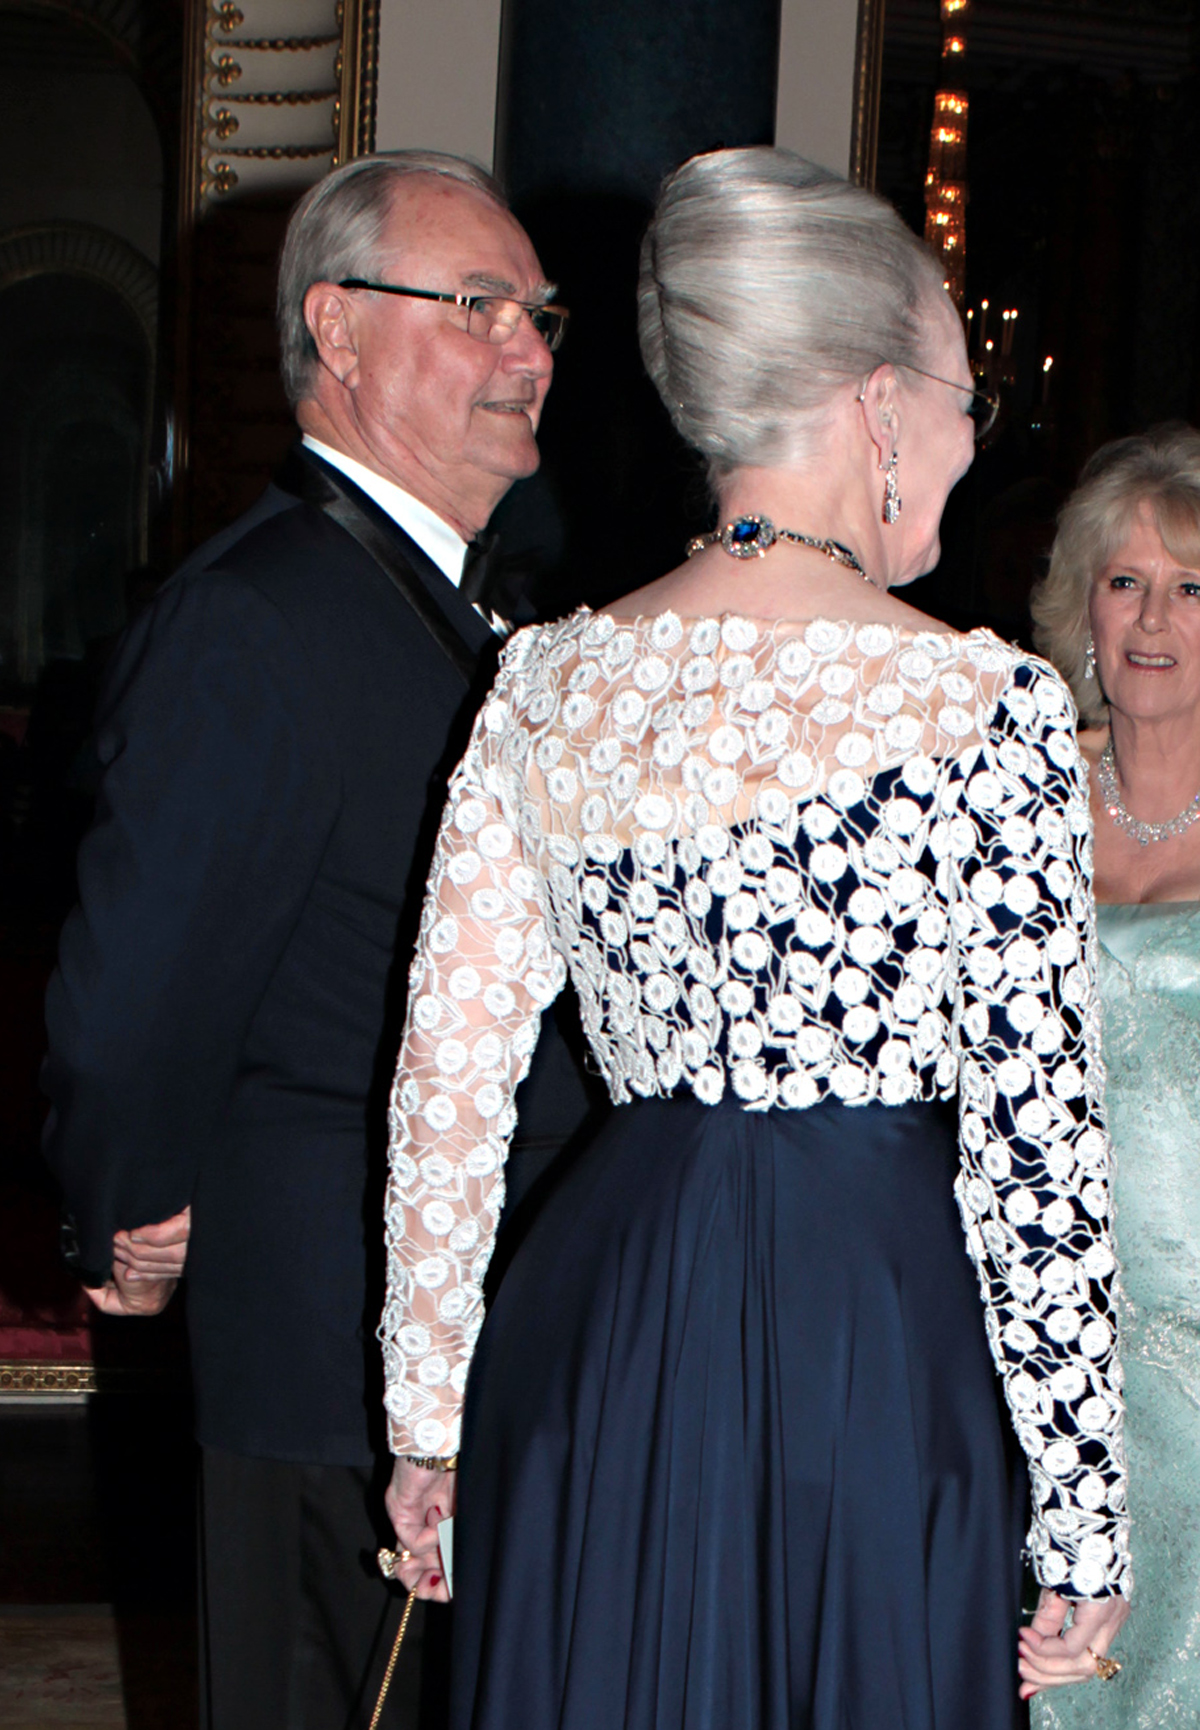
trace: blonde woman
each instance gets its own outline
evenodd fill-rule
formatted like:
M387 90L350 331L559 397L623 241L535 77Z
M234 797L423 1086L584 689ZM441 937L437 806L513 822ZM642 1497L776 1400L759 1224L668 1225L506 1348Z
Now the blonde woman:
M1035 601L1038 643L1070 681L1086 729L1080 740L1090 771L1108 1107L1116 1157L1116 1236L1122 1274L1122 1354L1126 1380L1129 1503L1136 1550L1140 1609L1119 1645L1123 1674L1112 1688L1043 1696L1034 1703L1035 1723L1047 1730L1148 1730L1200 1721L1200 432L1175 425L1109 444L1092 457L1062 515L1047 579ZM1031 1676L1052 1682L1061 1663L1057 1633L1065 1611L1057 1604L1047 1607L1025 1639Z

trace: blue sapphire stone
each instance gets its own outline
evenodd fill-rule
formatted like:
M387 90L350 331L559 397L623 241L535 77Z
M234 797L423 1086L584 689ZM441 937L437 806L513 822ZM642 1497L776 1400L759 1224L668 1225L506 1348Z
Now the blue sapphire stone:
M762 556L773 544L776 538L775 526L766 518L751 514L733 520L720 531L718 538L721 544L730 555L739 559L747 559Z

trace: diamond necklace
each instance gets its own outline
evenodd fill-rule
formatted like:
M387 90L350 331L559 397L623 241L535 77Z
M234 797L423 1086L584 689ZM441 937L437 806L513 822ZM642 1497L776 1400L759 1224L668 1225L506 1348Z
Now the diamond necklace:
M1136 818L1126 809L1121 796L1111 738L1105 745L1098 762L1098 779L1105 810L1112 821L1142 846L1183 835L1200 817L1200 791L1180 814L1167 821L1156 823L1146 822Z
M790 529L776 527L770 519L756 514L746 514L735 519L719 529L694 537L688 544L686 551L689 558L708 547L719 543L729 555L739 559L763 556L775 544L780 541L803 546L816 550L836 563L855 572L877 588L883 587L870 577L854 553L842 544L832 539L812 537Z

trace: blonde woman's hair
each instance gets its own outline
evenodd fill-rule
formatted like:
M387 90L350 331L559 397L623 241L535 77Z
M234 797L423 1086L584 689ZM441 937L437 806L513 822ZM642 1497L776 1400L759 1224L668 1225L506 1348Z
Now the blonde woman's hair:
M1083 467L1077 487L1060 513L1048 572L1031 597L1035 645L1067 679L1084 723L1101 726L1108 718L1108 707L1097 678L1084 678L1090 634L1088 611L1092 582L1123 544L1141 507L1146 505L1171 557L1186 567L1200 569L1200 431L1181 423L1170 423L1102 446Z
M942 275L931 254L885 200L783 149L762 146L719 150L692 158L666 178L642 248L639 290L639 332L643 361L679 433L706 458L713 483L743 465L774 467L803 457L819 443L826 409L837 390L888 363L927 369L933 309L944 297Z

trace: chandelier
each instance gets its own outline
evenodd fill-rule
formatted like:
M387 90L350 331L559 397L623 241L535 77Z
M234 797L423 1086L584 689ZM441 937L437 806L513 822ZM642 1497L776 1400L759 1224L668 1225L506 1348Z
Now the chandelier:
M968 98L960 79L967 48L966 25L971 0L939 0L943 32L941 77L935 97L928 166L925 185L925 238L943 265L945 287L961 313L964 307L966 279L965 217L968 194L966 165Z

